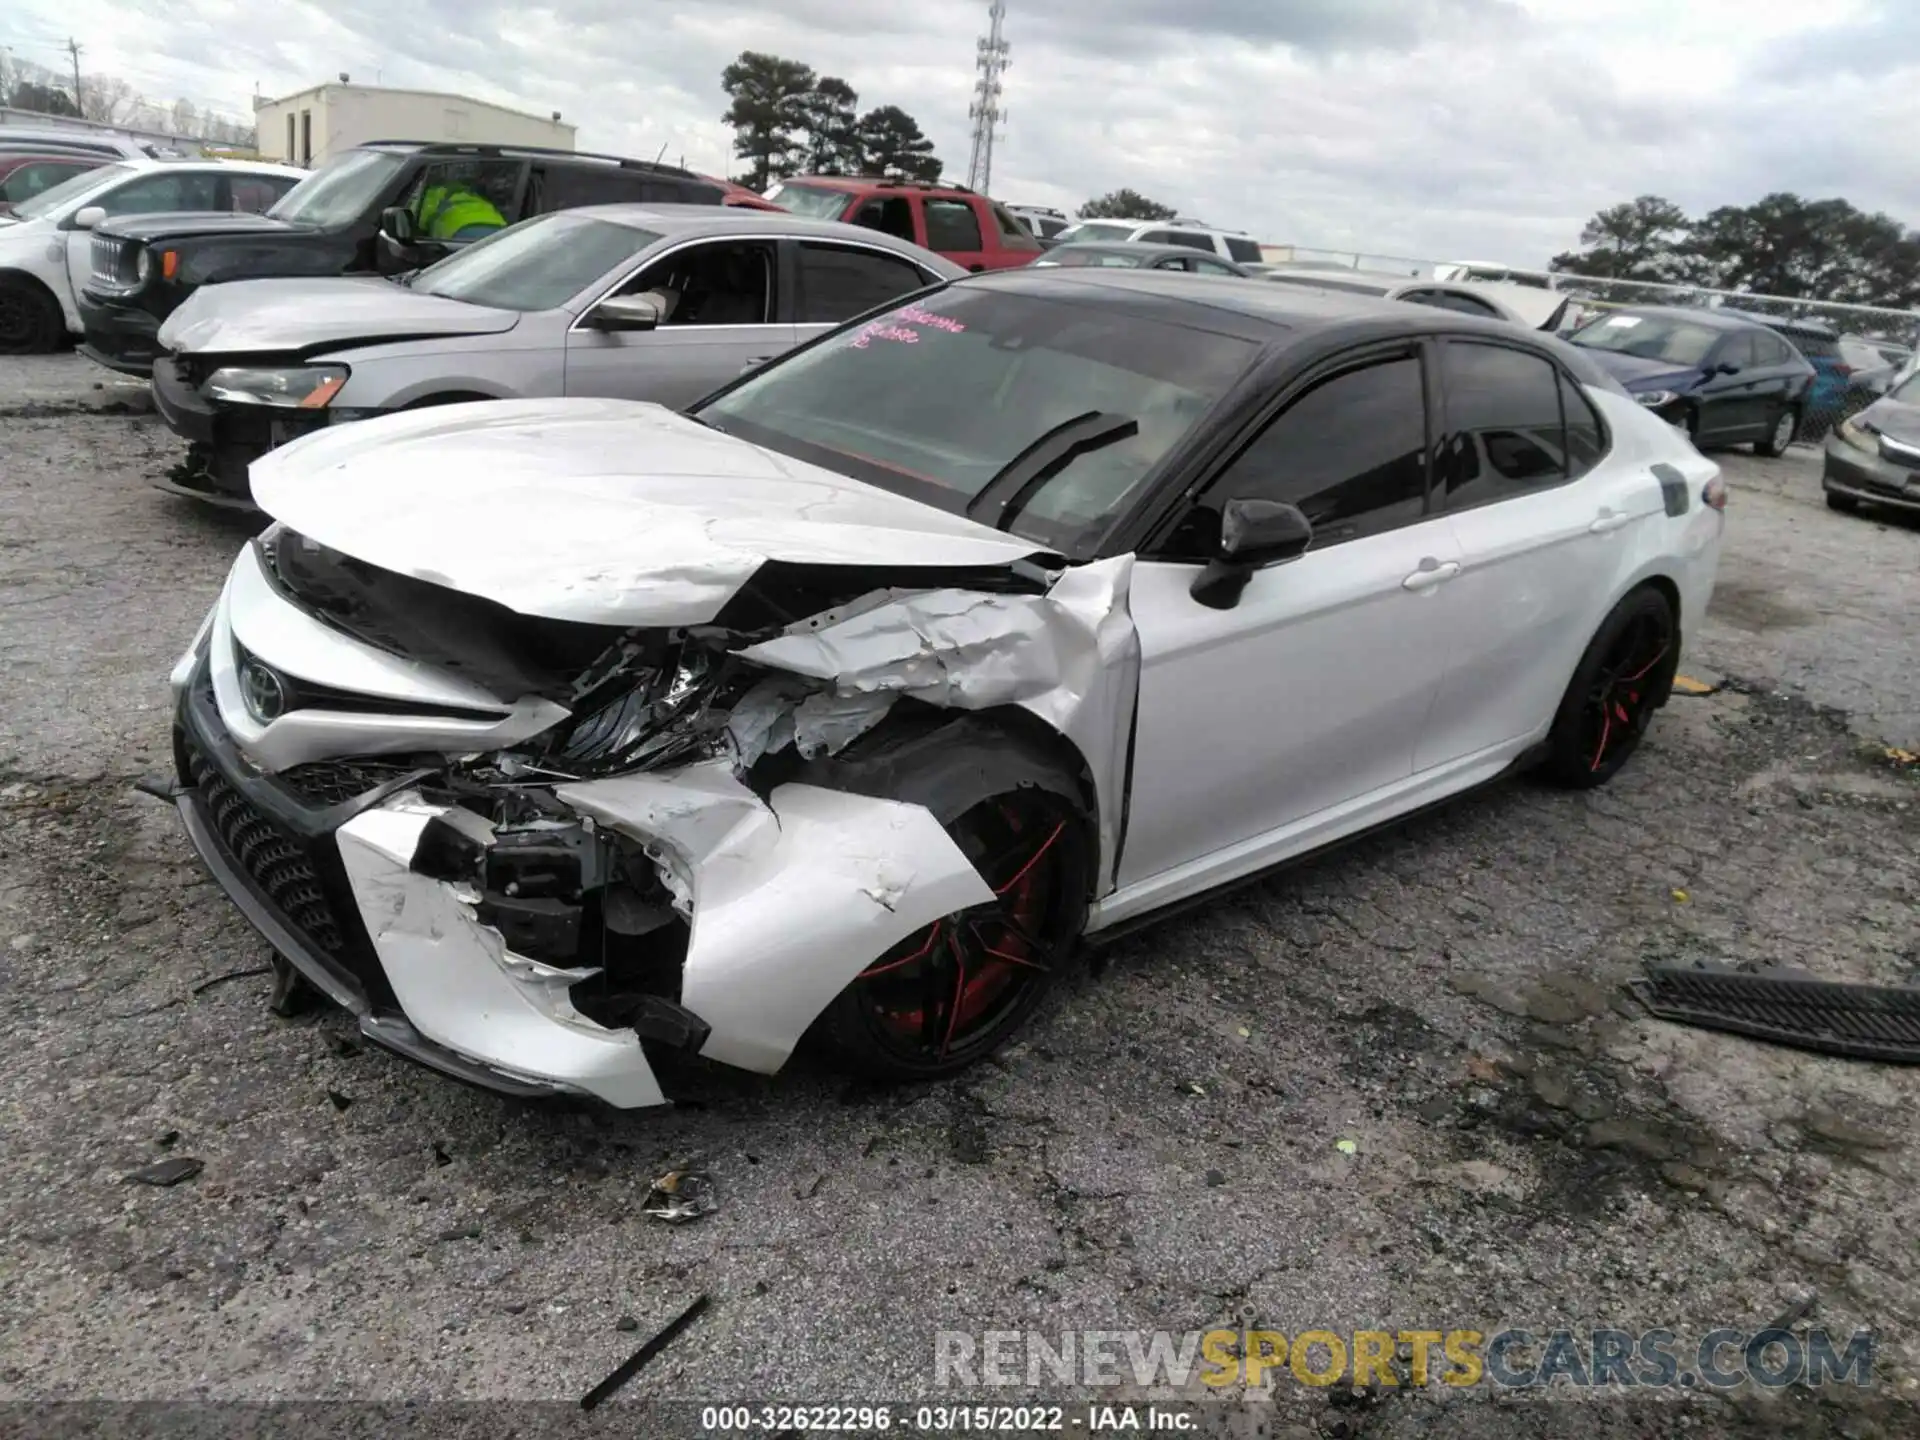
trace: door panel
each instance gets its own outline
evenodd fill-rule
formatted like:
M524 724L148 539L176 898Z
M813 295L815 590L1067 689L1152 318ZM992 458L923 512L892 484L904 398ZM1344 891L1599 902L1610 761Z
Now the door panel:
M1338 545L1256 573L1233 610L1204 607L1187 593L1200 566L1146 561L1134 569L1131 607L1142 650L1130 815L1119 883L1128 885L1407 778L1413 771L1414 748L1441 684L1452 629L1447 594L1453 580L1409 590L1409 577L1460 561L1448 522L1437 519Z
M1716 374L1709 377L1700 388L1700 436L1718 441L1737 439L1748 434L1752 427L1753 348L1749 337L1734 335L1720 344L1708 357L1706 365L1734 364L1740 367L1739 373L1732 375Z
M1600 425L1587 401L1544 358L1500 347L1450 341L1442 348L1448 422L1441 487L1464 568L1448 588L1451 656L1448 673L1414 758L1417 772L1534 735L1550 722L1581 653L1597 628L1636 521L1620 519L1660 508L1658 485L1636 466L1628 470L1599 457Z
M1445 673L1449 631L1446 596L1460 559L1450 525L1427 513L1429 454L1426 390L1419 352L1378 352L1337 368L1298 395L1231 461L1148 561L1136 566L1131 608L1143 651L1129 824L1119 880L1123 886L1150 877L1404 780L1411 774L1415 744ZM1314 525L1308 553L1254 572L1232 609L1209 609L1188 593L1203 558L1220 553L1221 509L1232 498L1296 504Z

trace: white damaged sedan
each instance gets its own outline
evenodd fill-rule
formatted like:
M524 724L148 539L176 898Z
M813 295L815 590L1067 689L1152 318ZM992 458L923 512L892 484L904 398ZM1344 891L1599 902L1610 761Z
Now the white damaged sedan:
M351 1010L370 1039L447 1073L508 1093L582 1092L623 1108L663 1103L673 1052L771 1073L811 1034L869 1074L936 1077L980 1059L1019 1027L1083 939L1102 936L1523 766L1577 787L1604 783L1627 760L1660 705L1713 587L1726 501L1716 466L1571 349L1550 338L1432 308L1145 272L1025 270L964 278L822 337L679 414L651 404L569 399L455 405L313 433L255 462L251 484L274 524L245 548L173 678L177 778L148 785L176 802L198 854L279 955L282 1008L314 988Z

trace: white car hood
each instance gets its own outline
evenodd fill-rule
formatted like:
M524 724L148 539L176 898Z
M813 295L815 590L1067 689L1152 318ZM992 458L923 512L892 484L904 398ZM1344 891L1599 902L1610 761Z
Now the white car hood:
M418 292L380 277L330 277L247 280L200 286L163 325L158 336L162 348L177 354L223 354L304 352L410 338L502 333L513 328L520 313L475 305Z
M614 400L546 399L484 402L405 412L314 432L269 453L251 467L252 492L261 509L296 532L371 564L484 598L527 615L623 627L705 624L768 562L895 571L898 583L937 583L940 568L1002 567L1049 552L1025 540L723 434L658 405Z

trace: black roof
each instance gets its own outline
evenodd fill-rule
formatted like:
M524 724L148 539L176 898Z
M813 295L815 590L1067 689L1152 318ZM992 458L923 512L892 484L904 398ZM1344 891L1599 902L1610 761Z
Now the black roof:
M706 178L680 167L608 154L529 145L458 142L432 142L402 139L379 139L362 142L354 148L402 149L409 152L451 157L532 157L606 165L668 177L698 180L711 184Z
M1278 351L1325 343L1333 346L1424 335L1475 335L1547 351L1585 385L1618 392L1622 386L1584 351L1557 338L1504 321L1360 293L1280 285L1257 278L1218 277L1201 286L1187 273L1116 267L1036 267L1031 265L966 276L951 283L963 287L984 287L1129 311L1147 318L1235 336Z
M1191 246L1133 241L1116 241L1091 240L1072 242L1054 247L1052 255L1068 252L1097 253L1113 254L1137 258L1142 264L1168 256L1204 255L1227 264L1234 264L1213 251Z
M1696 323L1708 328L1725 331L1737 330L1767 323L1765 317L1738 311L1681 306L1620 306L1607 311L1605 315L1628 315L1675 319Z

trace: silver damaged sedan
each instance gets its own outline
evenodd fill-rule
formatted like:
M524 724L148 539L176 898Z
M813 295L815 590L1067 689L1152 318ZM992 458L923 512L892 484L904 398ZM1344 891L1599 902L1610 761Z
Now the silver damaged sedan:
M981 1059L1021 1026L1079 946L1519 768L1576 788L1605 784L1635 753L1708 606L1726 517L1719 468L1570 346L1504 323L1392 301L1150 271L1052 268L969 276L831 332L681 412L622 400L524 400L452 406L319 430L262 458L252 478L272 525L243 551L173 676L175 775L148 785L173 800L212 874L280 954L284 1000L314 988L352 1011L369 1038L441 1070L515 1093L582 1092L623 1107L669 1099L676 1054L771 1073L810 1035L860 1070L894 1079L944 1075Z

